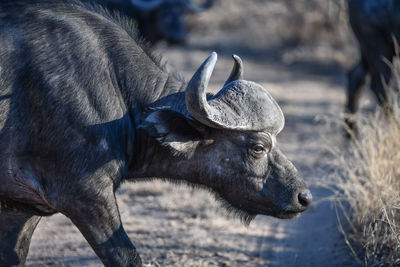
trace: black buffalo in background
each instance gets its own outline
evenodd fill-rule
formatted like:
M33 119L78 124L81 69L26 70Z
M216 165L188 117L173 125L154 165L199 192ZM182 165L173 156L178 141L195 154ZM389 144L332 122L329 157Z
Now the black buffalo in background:
M349 16L349 21L359 44L361 55L360 60L348 74L348 80L347 101L345 109L346 117L346 123L352 131L356 129L354 114L356 113L360 96L369 74L371 81L371 88L380 106L384 107L387 112L391 111L388 107L388 93L385 88L385 84L389 83L392 75L392 71L389 63L394 59L396 47L395 40L399 41L400 29L400 1L394 0L348 0Z
M187 32L185 21L186 14L201 12L209 8L214 4L215 0L205 0L204 4L198 5L188 0L104 0L93 0L96 2L101 4L109 9L118 11L131 18L134 18L137 23L137 26L140 33L145 39L153 45L162 40L164 40L169 44L180 45L185 43Z

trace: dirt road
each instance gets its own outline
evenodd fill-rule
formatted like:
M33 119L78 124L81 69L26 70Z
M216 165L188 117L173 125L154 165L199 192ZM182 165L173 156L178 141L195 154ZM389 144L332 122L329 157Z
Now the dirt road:
M344 78L343 71L322 65L318 67L306 65L287 66L278 61L270 60L264 56L258 56L242 49L222 49L223 53L217 49L219 59L211 83L211 90L219 90L232 68L231 52L242 55L245 68L245 79L260 83L269 90L281 106L286 117L286 127L277 139L282 149L294 163L312 189L314 200L312 207L298 219L284 221L259 215L247 228L236 219L226 217L223 211L208 192L193 190L189 188L160 182L129 184L123 184L117 193L123 223L128 234L137 247L146 266L351 266L352 261L337 228L335 210L329 201L321 201L331 193L315 184L326 178L329 168L329 155L324 151L327 140L342 146L338 129L332 131L321 119L326 114L338 118L344 102ZM92 250L69 220L60 215L43 218L33 237L26 266L102 266ZM186 49L160 48L172 66L178 70L188 79L195 70L212 50L212 46L196 46L195 39L193 44Z

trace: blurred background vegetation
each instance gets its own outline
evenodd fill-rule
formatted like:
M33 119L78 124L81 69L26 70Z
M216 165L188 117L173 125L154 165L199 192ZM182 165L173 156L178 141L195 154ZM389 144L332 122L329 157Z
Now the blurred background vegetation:
M201 37L208 39L208 43L213 46L223 45L225 49L232 49L245 48L250 51L258 51L261 57L269 56L276 60L282 60L286 63L305 62L317 61L322 64L329 64L347 67L354 63L350 58L358 58L357 46L348 24L347 5L347 0L272 0L268 1L258 0L234 0L226 1L217 1L213 8L204 12L188 17L188 27L195 33L201 33ZM198 40L192 40L191 45L195 44Z

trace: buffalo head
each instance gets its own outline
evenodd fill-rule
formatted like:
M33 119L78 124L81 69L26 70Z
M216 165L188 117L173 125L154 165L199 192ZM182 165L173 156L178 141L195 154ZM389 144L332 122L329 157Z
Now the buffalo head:
M189 0L152 0L148 1L142 0L131 0L131 4L138 10L136 17L138 22L138 27L141 34L152 44L164 39L170 44L182 44L185 42L186 34L185 17L187 13L200 12L208 8L213 4L214 0L207 0L203 5L199 6L194 4Z
M205 94L217 57L216 53L212 53L192 77L184 92L169 95L152 104L143 119L140 128L156 139L159 145L170 152L152 160L160 165L146 167L164 171L163 175L169 178L184 180L210 188L226 205L228 209L240 215L246 222L258 214L270 215L280 218L291 218L306 210L311 203L312 197L304 182L293 165L279 150L276 136L284 128L284 116L279 106L267 91L260 85L250 81L242 80L242 62L238 56L234 56L235 64L230 76L221 90L213 96ZM154 176L159 175L154 171Z

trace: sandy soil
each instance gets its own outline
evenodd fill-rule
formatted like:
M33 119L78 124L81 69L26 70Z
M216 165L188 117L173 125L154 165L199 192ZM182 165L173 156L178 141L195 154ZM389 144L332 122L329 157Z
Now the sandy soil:
M335 209L331 200L325 200L332 194L321 185L332 170L330 166L331 157L326 151L327 144L344 146L340 131L335 122L339 119L343 108L345 79L344 69L341 65L329 60L321 62L303 60L299 63L287 62L288 55L300 54L298 50L283 50L274 44L268 45L268 38L263 40L265 46L260 46L259 37L249 41L248 34L233 36L224 39L215 32L207 36L203 30L193 33L187 48L171 48L160 45L158 48L172 66L188 79L210 52L216 50L219 54L219 60L212 78L210 90L219 90L232 68L231 54L236 53L243 58L245 69L245 79L258 82L268 89L281 106L286 117L286 127L278 138L282 150L292 160L311 187L314 198L314 202L309 210L295 220L280 220L259 215L247 228L234 218L228 218L224 211L208 192L195 190L186 187L160 182L123 184L118 191L119 206L125 229L137 247L146 266L357 266L338 231ZM90 247L69 220L59 214L48 218L43 218L34 234L26 266L102 266ZM339 53L333 50L325 50L329 53ZM255 34L261 34L259 28Z

